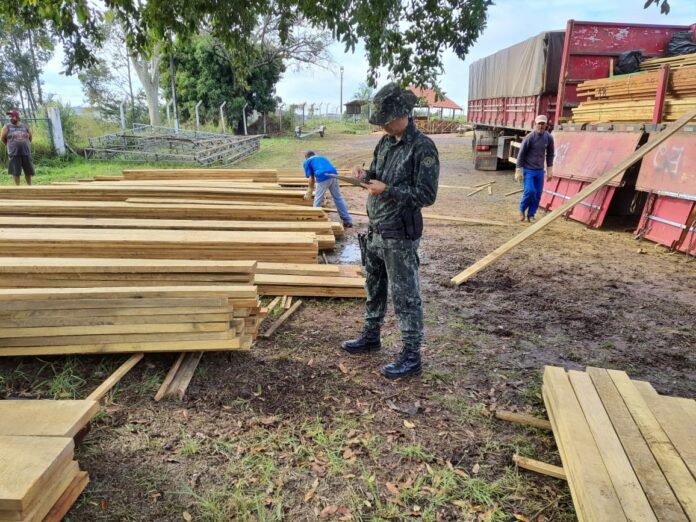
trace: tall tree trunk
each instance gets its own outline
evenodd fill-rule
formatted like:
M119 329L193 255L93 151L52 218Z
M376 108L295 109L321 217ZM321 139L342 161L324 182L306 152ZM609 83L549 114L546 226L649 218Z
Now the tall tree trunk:
M30 45L30 49L34 73L38 96L39 105L43 106L43 99L41 85L41 81L40 74L38 69L34 50L33 35L32 31L30 29L28 32L29 41Z
M150 59L134 54L130 54L131 62L142 85L147 99L149 116L151 125L156 126L160 126L159 99L159 90L161 54L159 46L156 46Z
M131 67L130 60L126 58L127 72L129 89L131 102L131 118L132 122L130 123L135 123L135 101L133 91L131 71Z

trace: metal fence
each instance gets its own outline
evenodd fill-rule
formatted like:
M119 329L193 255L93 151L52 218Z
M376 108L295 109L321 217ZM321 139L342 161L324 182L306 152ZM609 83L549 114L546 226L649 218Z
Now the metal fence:
M261 135L239 136L182 129L177 130L167 127L136 124L132 130L89 139L90 145L84 150L85 158L92 160L120 160L156 162L161 161L171 162L194 163L202 165L230 165L250 155L259 150Z

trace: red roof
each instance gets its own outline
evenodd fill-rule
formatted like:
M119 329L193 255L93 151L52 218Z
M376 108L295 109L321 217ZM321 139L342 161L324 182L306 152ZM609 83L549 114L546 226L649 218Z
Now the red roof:
M439 108L462 110L461 107L447 97L443 97L436 101L436 92L432 89L422 89L411 85L408 89L415 93L418 97L423 99L427 107L441 109Z

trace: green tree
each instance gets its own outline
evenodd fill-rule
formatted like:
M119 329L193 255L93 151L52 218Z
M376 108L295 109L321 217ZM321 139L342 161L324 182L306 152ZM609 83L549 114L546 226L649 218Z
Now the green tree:
M0 70L3 85L0 90L7 93L6 97L14 99L18 96L23 113L36 114L45 101L40 77L42 68L51 57L53 53L54 43L51 35L46 28L31 29L19 24L10 24L0 11L0 54L3 58Z
M368 80L372 86L377 82L379 67L388 67L391 75L405 83L427 84L433 82L443 67L443 52L450 48L460 59L464 57L485 26L488 7L492 4L491 0L450 0L439 2L428 0L329 0L322 2L308 2L304 0L269 0L251 3L244 0L229 0L214 2L207 0L105 0L106 7L114 11L123 24L130 48L139 52L148 51L156 42L168 42L174 34L183 39L196 34L204 27L230 49L235 49L234 56L237 68L249 68L248 56L253 55L256 43L250 39L260 19L269 17L277 20L278 36L281 42L287 43L297 22L304 20L314 29L329 31L334 39L343 43L347 50L353 50L359 41L364 41L369 69ZM28 27L44 27L48 24L64 42L68 71L94 63L93 49L103 38L103 9L86 0L4 0L0 4L0 15L22 20Z
M283 62L274 50L255 50L255 64L245 77L241 78L235 68L233 59L224 44L209 34L204 34L185 41L177 41L174 45L174 59L176 74L177 103L180 119L185 120L194 120L196 102L202 101L202 108L198 110L204 120L218 123L220 105L226 101L225 114L227 121L237 121L240 131L242 123L242 111L246 105L247 117L254 111L265 113L274 111L276 107L275 86L284 70ZM171 99L171 82L168 63L161 62L161 86L167 99Z
M662 14L669 14L670 10L670 6L668 0L646 0L644 6L645 9L649 8L653 4L660 8Z

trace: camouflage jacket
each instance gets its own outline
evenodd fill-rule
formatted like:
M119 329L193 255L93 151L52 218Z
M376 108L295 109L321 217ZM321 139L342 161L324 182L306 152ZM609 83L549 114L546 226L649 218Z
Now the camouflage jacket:
M367 180L380 180L388 186L380 196L368 195L367 210L371 224L386 222L396 219L405 210L413 210L432 205L435 201L437 193L439 173L439 158L437 148L431 139L419 131L411 119L401 140L397 142L394 138L388 135L383 136L375 149L373 160L367 174Z

